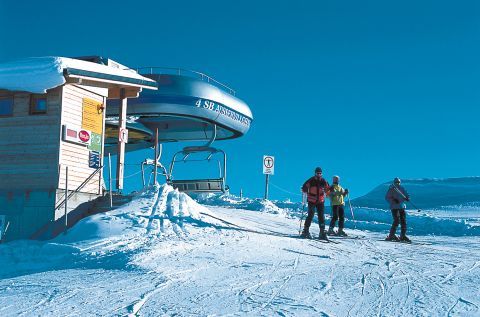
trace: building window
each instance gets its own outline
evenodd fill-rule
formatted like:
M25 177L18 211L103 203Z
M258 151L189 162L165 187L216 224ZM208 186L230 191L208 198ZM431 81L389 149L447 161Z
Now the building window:
M47 112L47 100L46 95L31 95L30 110L30 114L46 114Z
M0 97L0 117L5 117L14 115L13 114L13 97Z

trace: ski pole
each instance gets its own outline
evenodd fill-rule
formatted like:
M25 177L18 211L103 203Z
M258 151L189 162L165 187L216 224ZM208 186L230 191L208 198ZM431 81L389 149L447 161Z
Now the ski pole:
M351 212L352 218L354 222L354 227L356 230L356 223L353 210L350 199L350 195L348 193L347 200L348 198L349 207Z
M302 215L300 219L300 220L299 234L301 234L302 228L302 224L305 213L305 196L306 196L303 192L302 194Z
M417 212L421 212L421 209L416 206L414 205L416 204L414 204L409 200L406 201L409 202L412 206L413 207L418 210L417 211Z
M394 185L393 187L397 193L398 193L408 202L416 209L419 210L416 212L421 212L421 209L416 206L408 199L410 198L408 198Z

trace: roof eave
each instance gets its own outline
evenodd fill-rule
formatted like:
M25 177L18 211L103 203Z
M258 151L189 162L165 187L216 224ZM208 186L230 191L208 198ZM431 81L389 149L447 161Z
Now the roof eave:
M75 79L79 79L96 82L100 82L116 86L117 87L135 87L154 90L158 90L158 84L154 81L148 80L146 77L145 80L136 78L103 73L84 70L80 69L70 68L65 68L63 71L66 79L70 78Z

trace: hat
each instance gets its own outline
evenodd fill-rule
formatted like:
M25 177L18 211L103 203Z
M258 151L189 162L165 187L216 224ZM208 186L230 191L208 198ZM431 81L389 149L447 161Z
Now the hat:
M320 167L316 167L315 169L315 173L316 173L320 172L321 174L322 170Z
M337 179L339 182L340 178L338 175L335 175L334 174L333 179Z
M393 182L393 183L398 184L402 183L401 182L400 178L396 177Z

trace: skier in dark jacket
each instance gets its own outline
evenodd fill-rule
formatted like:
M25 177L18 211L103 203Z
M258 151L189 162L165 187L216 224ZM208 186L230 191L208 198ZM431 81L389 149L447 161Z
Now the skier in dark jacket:
M406 214L405 210L406 208L405 201L409 201L409 195L405 189L405 188L400 185L401 182L399 178L395 178L393 184L389 188L386 194L385 198L389 203L393 218L393 223L391 227L390 232L386 239L388 241L398 241L411 242L409 238L406 235L407 227L406 218ZM395 234L397 227L401 223L401 234L399 239Z
M307 238L311 238L309 230L312 221L315 213L315 209L317 210L319 222L320 232L319 239L328 240L325 230L324 203L326 195L328 195L329 191L329 185L327 181L322 178L322 170L319 166L315 170L315 175L307 180L302 187L302 192L307 193L308 209L308 214L305 223L303 231L300 237Z

